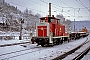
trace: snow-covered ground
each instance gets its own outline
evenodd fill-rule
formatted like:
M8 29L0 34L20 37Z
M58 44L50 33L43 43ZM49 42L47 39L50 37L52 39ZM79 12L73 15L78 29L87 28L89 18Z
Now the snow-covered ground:
M28 40L0 40L0 45L9 44L18 43L25 42L29 42L32 43Z
M46 47L36 46L36 44L25 44L12 46L2 47L0 47L0 54L0 59L4 59L8 60L6 59L11 60L50 60L68 51L76 47L85 41L86 41L87 38L88 38L89 41L90 39L90 34L88 37L80 39L75 41L73 41L69 43L64 43L60 45L58 45L51 47ZM21 51L19 52L18 52L10 54L4 55L6 53L15 52L16 51ZM24 45L28 47L23 47ZM2 55L3 53L3 56L1 56ZM24 50L26 51L23 51Z
M7 40L1 39L0 41L0 45L9 44L15 43L26 42L30 41L31 43L30 39L30 35L28 34L24 34L22 37L23 40L19 40L20 33L18 32L4 32L0 31L0 36L2 36L2 38L5 38L5 36L11 36L12 37L13 35L13 39L9 40Z
M18 32L9 32L11 31L6 32L0 31L0 36L19 36L21 34Z
M79 49L77 50L73 53L64 58L63 60L71 60L77 56L82 52L88 48L86 47L89 47L90 46L90 42L88 42L88 43L84 45ZM89 57L89 59L90 59L90 58Z
M19 40L20 32L9 32L11 31L7 32L4 32L0 31L0 37L2 37L0 41L0 44L5 44L6 41L7 45L9 43L13 43L11 42L15 43L16 41L16 43L20 42ZM30 36L30 32L29 32L25 34L22 34L22 40L21 41L29 41L32 42L30 41L32 37ZM10 40L5 40L6 36L8 37L8 36L13 38ZM34 33L34 35L35 35L35 34Z

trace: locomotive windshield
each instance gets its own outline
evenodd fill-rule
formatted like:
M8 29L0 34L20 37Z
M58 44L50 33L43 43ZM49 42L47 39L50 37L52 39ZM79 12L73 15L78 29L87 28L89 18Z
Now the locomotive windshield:
M40 22L46 22L46 18L44 17L42 18L40 18Z
M52 23L56 21L58 23L59 23L59 19L57 19L54 17L42 17L41 19L40 17L40 22L46 22L50 23L51 22Z
M54 19L50 19L52 23L53 21L54 23Z
M53 18L49 17L48 20L48 22L54 22L55 18Z
M41 20L40 22L45 22L45 20Z

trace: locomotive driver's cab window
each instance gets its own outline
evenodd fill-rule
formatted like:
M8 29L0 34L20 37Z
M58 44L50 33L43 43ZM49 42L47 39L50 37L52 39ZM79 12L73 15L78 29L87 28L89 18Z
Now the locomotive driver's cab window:
M54 22L54 19L51 19L51 22Z
M54 22L54 18L48 18L48 22L51 23L49 22Z
M46 22L46 18L44 17L42 18L40 18L40 22Z
M57 24L61 23L60 22L60 19L57 19Z
M45 22L45 20L41 20L40 22Z
M48 20L49 24L51 21L49 17Z

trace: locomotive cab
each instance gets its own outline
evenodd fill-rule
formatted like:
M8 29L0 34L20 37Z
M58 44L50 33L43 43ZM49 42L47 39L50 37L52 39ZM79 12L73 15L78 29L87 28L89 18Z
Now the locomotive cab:
M55 28L55 24L57 24L57 20L54 16L52 17L44 17L40 18L40 22L36 24L37 36L38 37L49 37L51 33L54 37Z
M49 23L49 32L52 34L52 36L56 36L59 35L58 32L56 32L58 29L59 26L61 26L59 21L61 20L54 17L54 15L52 15L52 17L49 17L49 16L48 17L42 17L42 18L40 18L40 21L42 23L46 22L46 23ZM62 29L62 28L59 28L59 29ZM65 30L63 29L63 30ZM59 25L59 26L58 26Z

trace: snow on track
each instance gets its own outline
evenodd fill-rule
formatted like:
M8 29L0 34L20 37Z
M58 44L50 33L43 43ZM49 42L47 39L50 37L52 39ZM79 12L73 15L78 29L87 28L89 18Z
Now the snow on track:
M24 41L22 40L0 40L0 45L9 44L17 43L26 42L30 42L25 40Z
M84 38L74 41L67 43L63 43L65 44L58 45L51 47L39 47L41 46L37 47L36 44L26 44L27 47L19 46L21 45L12 46L4 47L0 47L0 51L1 49L0 54L2 54L8 52L20 50L27 49L35 47L35 49L28 50L28 51L22 52L19 53L20 55L20 57L17 52L16 54L13 54L9 56L7 54L6 56L0 57L0 59L3 58L4 60L5 57L10 59L8 60L45 60L43 59L48 60L50 60L70 50L71 50L79 45L87 40L87 36L86 38ZM29 53L27 52L31 52L30 51L34 51L35 52ZM14 55L18 55L18 56L14 57L11 56L16 56ZM90 39L88 35L88 39L89 38L88 40ZM23 53L27 53L28 54L25 54ZM13 58L10 58L8 57L12 57ZM36 49L38 51L35 51ZM39 49L40 49L40 50L39 51Z
M63 60L73 60L73 58L74 58L80 54L82 52L88 48L90 44L90 41L84 45L79 49L77 50L73 53L64 58Z

